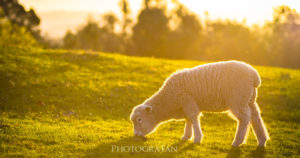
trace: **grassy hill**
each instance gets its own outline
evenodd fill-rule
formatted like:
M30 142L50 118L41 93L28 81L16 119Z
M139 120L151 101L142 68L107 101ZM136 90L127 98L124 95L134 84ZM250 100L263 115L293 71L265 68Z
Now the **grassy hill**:
M0 156L22 156L29 157L33 156L52 157L123 157L127 156L140 157L152 157L156 156L169 157L190 157L194 156L207 157L298 157L300 153L300 103L300 70L295 70L271 67L255 66L262 77L262 85L259 90L258 102L262 111L262 115L270 134L271 139L265 149L256 148L256 140L251 130L247 142L239 148L231 149L231 143L234 137L236 126L236 122L224 114L205 113L201 120L204 137L200 145L195 145L190 141L181 143L180 139L183 133L184 121L169 122L162 125L153 134L149 135L146 141L133 137L132 126L128 118L133 107L141 103L158 89L169 74L181 68L190 67L204 63L193 61L177 61L149 58L129 57L121 55L79 51L30 49L0 47ZM113 147L126 145L133 146L172 147L177 148L177 152L112 152Z

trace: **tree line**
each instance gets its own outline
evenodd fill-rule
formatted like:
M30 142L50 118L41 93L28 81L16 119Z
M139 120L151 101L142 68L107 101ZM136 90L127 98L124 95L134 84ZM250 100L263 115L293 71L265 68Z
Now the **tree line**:
M108 52L114 52L137 56L150 56L162 58L177 59L187 59L211 61L235 59L245 61L252 64L269 65L294 68L300 68L300 15L296 10L286 6L279 6L274 8L272 20L266 22L262 25L254 25L250 27L243 22L225 19L211 20L207 12L203 18L201 18L176 0L172 1L174 8L170 10L167 7L167 1L163 0L144 0L143 5L136 19L132 17L130 7L127 0L120 0L119 5L122 12L122 17L118 18L114 13L110 12L101 16L101 20L95 20L90 17L84 25L74 32L68 31L63 38L63 44L59 47L67 49L81 49ZM35 28L39 22L33 15L30 19L35 19L32 23L32 27L25 26L24 22L20 24L14 20L10 21L15 25L19 25L23 27L41 44L51 47L51 44L39 36ZM13 16L9 17L7 12L4 7L4 16L8 19L12 19ZM34 10L27 11L28 16L34 14ZM3 4L0 5L3 9Z

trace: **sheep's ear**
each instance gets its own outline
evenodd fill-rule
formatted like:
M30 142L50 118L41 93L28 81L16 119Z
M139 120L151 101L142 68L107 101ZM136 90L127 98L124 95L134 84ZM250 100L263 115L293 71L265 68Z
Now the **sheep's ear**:
M145 106L145 108L144 108L146 112L152 112L152 107L150 106Z

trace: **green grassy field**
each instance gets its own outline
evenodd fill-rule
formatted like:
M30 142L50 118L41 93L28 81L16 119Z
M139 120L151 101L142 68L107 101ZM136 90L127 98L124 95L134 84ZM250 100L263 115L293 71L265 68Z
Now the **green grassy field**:
M205 157L300 157L300 70L295 70L272 67L255 66L262 77L262 85L259 90L258 102L262 111L262 116L269 131L271 139L265 148L256 148L256 140L251 130L247 142L239 148L231 148L231 143L234 137L236 126L236 122L225 114L204 113L201 121L204 137L200 145L194 145L192 141L184 142L179 141L183 133L184 121L169 122L162 125L153 134L149 135L146 141L133 137L133 131L129 116L132 108L150 96L160 87L167 76L178 69L203 64L203 62L189 61L177 61L149 58L129 57L121 55L79 51L8 48L0 47L0 156L5 157L110 157L153 157L157 156L166 157L192 157L196 156ZM112 152L112 147L131 146L162 147L161 146L177 148L177 152Z

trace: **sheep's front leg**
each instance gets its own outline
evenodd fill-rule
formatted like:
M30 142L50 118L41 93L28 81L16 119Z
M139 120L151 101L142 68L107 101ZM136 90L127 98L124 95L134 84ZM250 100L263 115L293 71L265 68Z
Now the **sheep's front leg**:
M184 135L182 136L182 140L185 140L183 141L190 139L192 135L192 125L191 121L187 119L185 125Z
M202 138L202 132L200 126L199 120L199 116L200 112L198 106L196 102L192 97L186 95L185 106L183 106L183 111L186 117L186 119L191 121L191 124L193 128L194 134L194 142L196 143L200 143ZM188 128L190 128L189 126Z
M203 135L202 132L201 128L200 127L200 123L198 118L196 118L192 120L192 122L194 133L194 143L200 143Z

